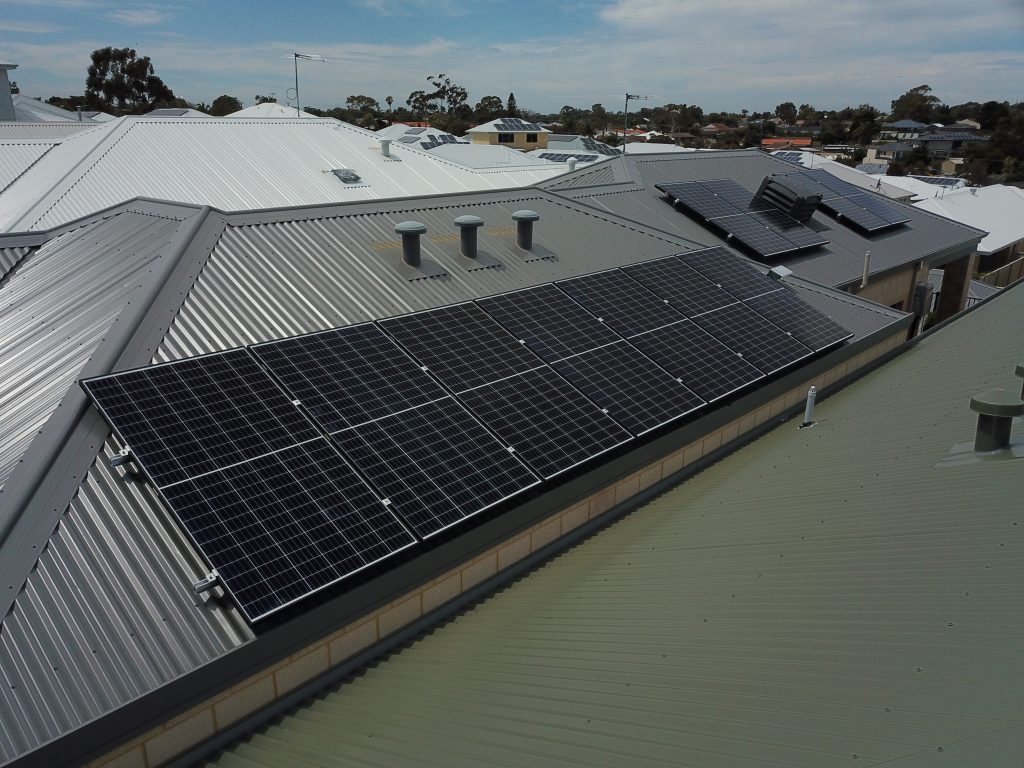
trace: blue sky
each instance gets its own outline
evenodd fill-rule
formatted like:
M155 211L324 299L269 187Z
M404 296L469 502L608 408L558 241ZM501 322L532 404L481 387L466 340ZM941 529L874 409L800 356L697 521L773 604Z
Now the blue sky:
M783 100L829 108L868 103L886 110L891 100L912 87L927 83L944 102L1024 99L1024 0L590 0L344 0L297 2L182 0L170 3L123 0L0 0L0 59L21 65L12 75L27 96L81 94L91 51L102 46L131 47L151 58L157 72L179 97L208 102L226 92L251 105L255 95L273 93L284 103L293 78L291 51L322 54L328 63L300 62L302 104L326 108L343 104L349 94L365 94L382 101L390 94L402 105L411 91L426 87L426 75L444 72L469 90L471 105L486 95L515 93L519 106L543 112L598 103L619 110L623 91L651 95L650 105L669 102L698 104L708 111L770 110Z

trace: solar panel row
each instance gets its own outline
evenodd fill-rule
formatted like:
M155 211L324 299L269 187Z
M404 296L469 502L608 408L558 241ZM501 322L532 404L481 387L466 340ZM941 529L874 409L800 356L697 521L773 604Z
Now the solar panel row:
M723 248L685 254L456 305L82 381L83 386L252 622L364 569L536 485L753 382L850 335Z
M832 216L842 222L851 224L869 233L880 232L908 222L910 218L892 203L844 181L821 169L800 170L787 176L798 176L805 185L813 185L818 193L822 195L820 207Z

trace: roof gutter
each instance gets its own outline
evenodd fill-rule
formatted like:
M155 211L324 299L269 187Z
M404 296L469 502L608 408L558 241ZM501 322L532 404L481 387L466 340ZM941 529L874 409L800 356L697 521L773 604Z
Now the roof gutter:
M0 618L7 615L34 565L88 469L94 462L110 429L89 403L80 387L72 384L57 408L31 444L0 493ZM159 341L187 294L198 273L193 262L185 257L208 221L219 231L221 223L209 216L208 205L186 222L166 255L156 264L148 285L128 305L112 324L107 337L81 372L81 376L101 375L121 367L143 364L151 360Z

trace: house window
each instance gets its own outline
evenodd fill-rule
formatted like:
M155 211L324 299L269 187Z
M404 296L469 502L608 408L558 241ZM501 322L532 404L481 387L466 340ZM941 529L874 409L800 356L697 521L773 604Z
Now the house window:
M526 133L526 143L536 143L538 140L538 133Z
M498 143L514 143L514 134L510 133L498 133Z

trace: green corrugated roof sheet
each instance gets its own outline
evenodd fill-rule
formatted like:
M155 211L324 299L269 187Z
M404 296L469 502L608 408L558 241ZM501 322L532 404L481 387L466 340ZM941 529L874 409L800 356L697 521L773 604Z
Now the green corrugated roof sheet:
M975 416L967 407L971 394L995 386L1017 390L1014 367L1024 354L1019 332L1024 290L1015 288L922 341L899 358L819 405L817 427L800 431L789 422L643 507L333 692L308 704L219 757L217 766L535 766L844 766L1019 765L1024 717L1024 603L1024 461L990 462L968 467L936 468L955 443L972 440Z

